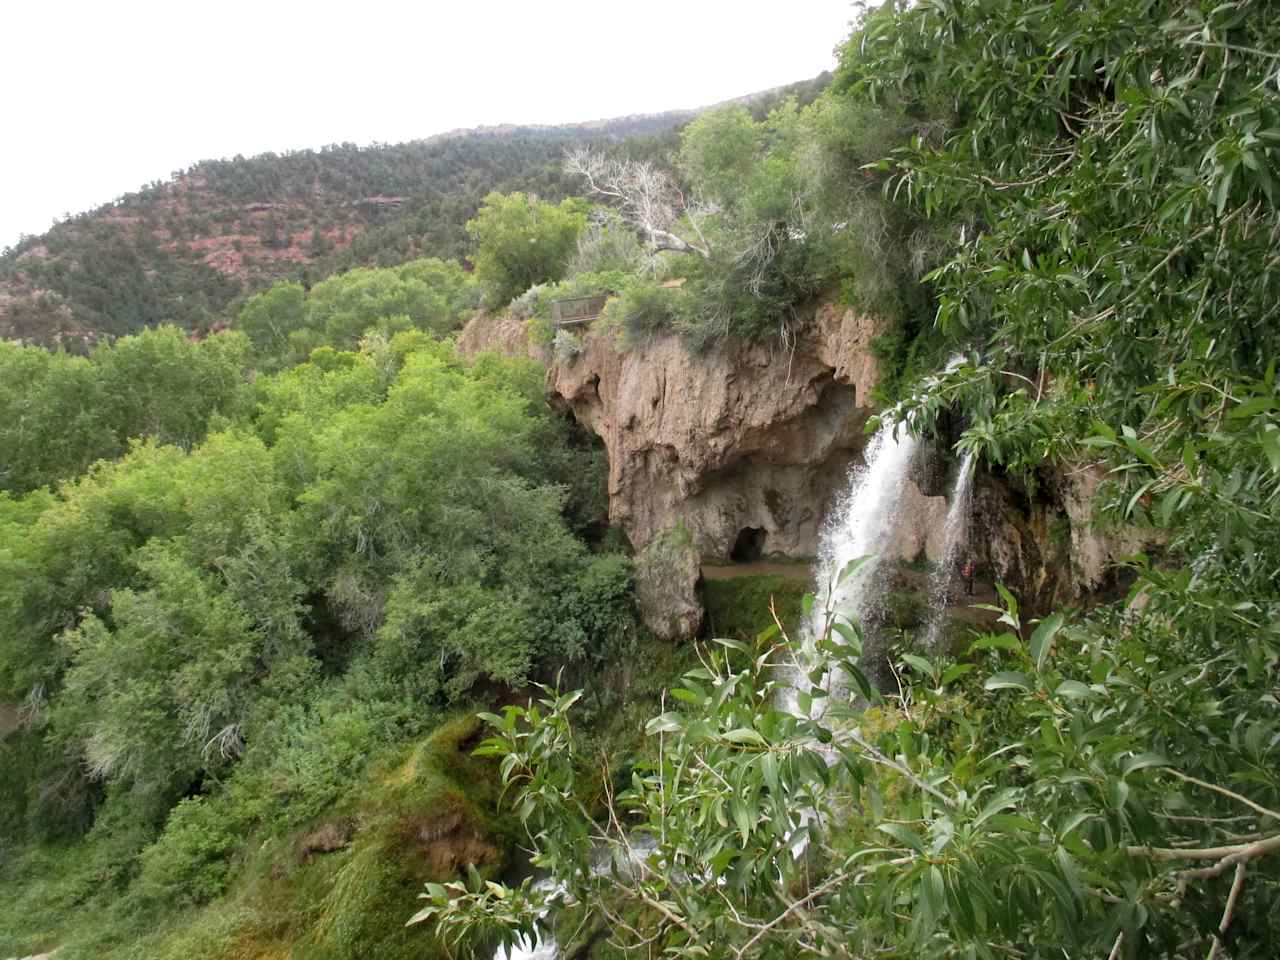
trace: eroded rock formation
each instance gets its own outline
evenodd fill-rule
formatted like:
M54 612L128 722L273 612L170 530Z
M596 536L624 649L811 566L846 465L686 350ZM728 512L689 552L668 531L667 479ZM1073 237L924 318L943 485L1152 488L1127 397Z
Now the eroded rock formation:
M1034 496L1021 483L983 473L975 485L975 527L979 559L987 562L994 577L1009 585L1019 595L1021 604L1032 614L1043 613L1066 602L1085 600L1125 587L1128 579L1118 562L1138 552L1160 547L1159 538L1150 530L1103 524L1097 518L1097 495L1107 474L1100 465L1060 464L1052 469L1042 469Z
M646 626L656 638L671 641L688 639L697 636L702 626L704 613L698 589L701 573L700 556L682 526L660 533L636 556L635 566L636 601Z
M602 440L609 454L609 516L641 550L663 532L683 523L704 562L813 557L824 517L846 486L849 470L861 462L879 368L869 346L877 331L872 320L826 304L799 331L793 351L776 344L726 343L708 353L692 355L674 335L623 350L613 330L588 329L575 356L563 356L530 340L527 323L509 315L477 317L459 336L458 350L469 357L486 350L533 357L545 363L547 394ZM971 555L1021 596L1029 612L1117 586L1115 563L1144 544L1134 530L1105 530L1094 524L1094 498L1104 475L1096 468L1065 466L1045 470L1034 496L1020 483L982 470L975 481ZM944 444L937 443L922 455L903 494L892 551L896 558L937 560L941 556L949 463Z
M613 330L586 330L578 355L559 360L550 349L529 344L524 323L509 316L477 318L459 337L459 350L469 356L486 349L538 357L547 363L547 391L553 402L565 406L604 443L608 451L610 518L641 549L662 531L682 522L705 560L730 560L745 533L756 557L803 557L815 554L822 520L868 441L864 431L879 368L868 348L877 328L869 319L827 304L799 332L794 346L729 342L706 354L691 354L676 336L657 338L643 346L621 349ZM941 497L925 497L916 487L908 498L909 527L898 540L902 556L915 557L937 547L930 533L945 506Z

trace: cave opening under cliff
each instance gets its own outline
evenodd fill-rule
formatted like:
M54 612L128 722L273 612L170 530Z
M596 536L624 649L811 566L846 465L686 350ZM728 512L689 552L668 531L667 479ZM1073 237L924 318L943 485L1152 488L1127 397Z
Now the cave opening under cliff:
M767 533L764 528L746 527L739 531L734 544L730 552L730 559L737 563L750 563L762 560Z

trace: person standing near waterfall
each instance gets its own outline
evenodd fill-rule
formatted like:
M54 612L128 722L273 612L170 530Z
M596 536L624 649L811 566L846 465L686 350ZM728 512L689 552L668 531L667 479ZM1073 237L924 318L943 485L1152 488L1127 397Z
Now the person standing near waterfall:
M961 570L961 575L965 582L966 592L968 596L974 596L974 588L975 566L971 557L966 557Z

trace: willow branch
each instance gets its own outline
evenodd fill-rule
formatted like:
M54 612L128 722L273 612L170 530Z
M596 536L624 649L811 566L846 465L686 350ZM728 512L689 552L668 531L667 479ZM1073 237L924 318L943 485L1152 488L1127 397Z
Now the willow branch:
M1280 813L1266 808L1247 798L1226 788L1210 783L1182 773L1173 768L1166 768L1164 771L1184 781L1218 793L1234 800L1246 806L1260 814L1280 821Z
M1208 960L1216 960L1221 949L1222 939L1230 925L1243 884L1246 873L1246 865L1243 861L1237 864L1235 876L1232 885L1223 913L1218 931L1214 938Z

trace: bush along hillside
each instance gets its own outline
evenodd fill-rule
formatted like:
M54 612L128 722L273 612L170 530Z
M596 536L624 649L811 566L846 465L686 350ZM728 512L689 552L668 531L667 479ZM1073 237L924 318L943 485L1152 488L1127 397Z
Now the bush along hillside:
M555 884L428 884L418 919L456 940L553 930L568 953L596 943L597 955L708 957L1275 957L1280 949L1280 539L1280 397L1276 377L1280 221L1274 175L1280 155L1280 23L1267 3L998 3L885 5L867 15L844 47L833 87L817 104L757 121L731 111L698 119L685 131L675 173L590 154L571 158L591 195L609 200L644 243L611 308L631 337L679 329L697 345L721 335L773 335L817 280L851 270L866 251L912 251L846 277L849 296L888 305L899 357L891 416L901 429L927 433L946 416L963 424L957 448L1031 488L1043 472L1099 468L1108 475L1097 517L1137 525L1165 545L1160 558L1130 557L1131 591L1115 603L1031 617L1002 585L996 626L951 655L900 655L893 690L876 691L859 672L860 625L831 617L814 650L765 621L756 640L719 640L649 721L646 748L598 809L563 802L585 789L573 688L484 717L490 735L479 753L500 758L512 810ZM968 345L968 359L925 381L912 368L931 350L923 341ZM686 284L675 292L644 279L656 252ZM845 159L852 172L820 190L823 159ZM830 670L848 677L848 694L827 695ZM810 648L800 674L773 668ZM539 295L516 302L537 316Z
M296 283L282 283L246 302L235 320L235 329L199 339L168 325L95 346L86 357L0 342L0 489L18 494L79 476L96 460L117 458L128 450L130 439L145 436L187 450L204 439L213 426L230 424L254 415L254 402L268 382L249 383L256 374L293 366L307 360L314 348L324 346L343 352L357 351L367 334L390 340L397 332L420 332L440 338L458 327L478 303L479 287L458 265L428 258L394 268L353 270L318 283L309 292Z

